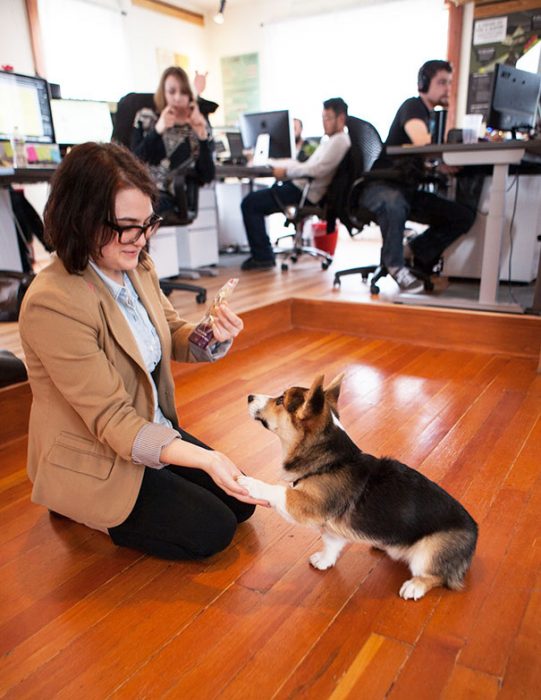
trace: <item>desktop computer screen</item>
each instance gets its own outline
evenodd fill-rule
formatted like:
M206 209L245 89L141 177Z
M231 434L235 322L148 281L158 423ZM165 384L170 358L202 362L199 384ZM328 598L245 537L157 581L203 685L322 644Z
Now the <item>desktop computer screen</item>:
M497 64L494 74L490 107L487 122L488 127L495 129L508 131L533 128L536 124L537 114L541 89L541 75L525 71L503 64Z
M241 114L240 126L244 148L255 149L259 136L268 136L268 158L295 158L295 150L294 135L292 119L288 110Z
M106 143L111 140L113 126L108 102L86 100L64 99L52 99L51 105L54 127L57 141L61 147L70 146L90 141Z
M49 144L55 142L55 137L50 106L49 93L47 81L41 78L0 71L0 140L10 140L16 131L28 142Z

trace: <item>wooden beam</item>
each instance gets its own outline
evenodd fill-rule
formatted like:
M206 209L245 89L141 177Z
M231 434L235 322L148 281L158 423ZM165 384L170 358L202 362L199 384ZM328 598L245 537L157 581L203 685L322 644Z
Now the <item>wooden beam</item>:
M36 74L43 78L47 77L41 32L39 19L38 0L25 0L25 5L33 58L34 70Z
M453 80L451 86L451 90L446 129L448 130L456 127L456 109L458 88L460 77L460 57L462 37L463 13L463 7L457 7L453 2L446 2L449 15L448 28L448 39L447 58L453 66Z
M132 4L140 7L171 16L184 21L190 22L199 26L204 26L204 15L172 5L161 0L132 0Z
M501 2L493 2L479 6L477 1L474 13L475 19L504 15L536 9L541 9L541 0L505 0Z

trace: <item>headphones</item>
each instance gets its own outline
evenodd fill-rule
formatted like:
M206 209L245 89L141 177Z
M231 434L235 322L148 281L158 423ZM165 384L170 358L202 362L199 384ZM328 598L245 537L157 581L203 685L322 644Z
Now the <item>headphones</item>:
M440 69L452 73L452 66L448 61L440 60L431 60L424 63L419 70L417 82L418 84L418 91L421 93L426 93L429 91L431 80Z

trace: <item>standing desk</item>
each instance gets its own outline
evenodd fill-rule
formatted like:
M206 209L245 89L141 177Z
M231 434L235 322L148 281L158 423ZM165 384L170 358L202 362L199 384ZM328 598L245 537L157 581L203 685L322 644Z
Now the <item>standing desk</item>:
M52 178L57 166L41 167L32 167L11 169L0 173L0 269L22 272L22 268L17 234L8 190L7 186L14 183L21 184L47 182Z
M521 162L526 154L541 155L541 139L528 141L482 142L471 144L431 144L424 146L401 146L387 147L386 151L389 156L412 155L441 157L445 164L453 166L478 165L492 165L493 169L482 259L479 297L477 301L472 301L461 299L422 296L417 299L411 299L414 303L486 310L494 310L521 313L525 310L517 304L497 302L497 294L499 279L499 265L504 224L504 210L506 186L510 166ZM400 295L409 299L413 295Z
M221 250L249 252L241 211L241 204L243 197L253 191L254 181L259 178L269 178L274 176L271 166L254 166L216 163L216 192L218 216L218 231L219 245Z

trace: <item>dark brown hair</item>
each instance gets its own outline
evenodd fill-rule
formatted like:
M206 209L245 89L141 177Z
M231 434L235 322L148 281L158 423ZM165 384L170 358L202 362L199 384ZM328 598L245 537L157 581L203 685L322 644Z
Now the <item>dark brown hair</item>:
M157 89L154 95L154 101L159 114L166 106L165 89L165 82L168 77L173 76L180 82L182 93L188 95L191 103L194 99L194 96L187 73L181 68L177 66L171 66L164 71L162 75Z
M44 212L45 236L70 273L81 273L88 264L90 257L96 258L99 252L116 234L103 224L107 221L115 221L115 197L121 189L136 188L155 202L157 198L156 188L145 166L125 147L113 143L101 144L89 142L74 147L63 160L53 177L51 191ZM140 261L145 261L146 253L142 250Z

